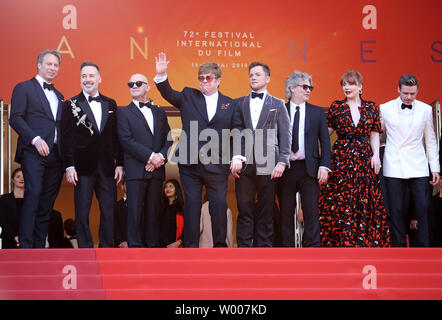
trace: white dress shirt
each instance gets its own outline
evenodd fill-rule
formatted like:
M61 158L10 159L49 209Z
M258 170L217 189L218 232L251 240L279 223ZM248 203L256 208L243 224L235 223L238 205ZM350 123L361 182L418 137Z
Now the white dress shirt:
M50 105L50 107L55 121L56 119L59 101L57 95L56 97L55 91L43 88L43 84L45 81L41 76L37 74L35 78L39 83L42 88L47 99ZM58 142L57 141L57 130L55 129L54 143ZM32 141L32 145L33 143L33 146L40 136L36 136Z
M305 131L305 108L306 110L305 102L303 102L303 103L299 105L299 109L300 114L299 121L298 144L299 148L297 152L295 154L291 149L290 156L290 161L301 160L305 159L305 141L304 137ZM294 102L290 101L290 118L291 128L293 128L294 118L296 110L296 106L298 106ZM294 135L294 132L291 134Z
M264 94L262 99L261 99L257 97L253 99L252 98L250 94L250 110L252 125L254 130L256 129L259 119L263 106L267 94L267 90L263 91Z
M101 103L94 100L90 102L89 101L89 94L87 94L84 90L83 93L90 106L91 109L97 125L98 128L100 132L101 130L102 110ZM94 98L100 95L99 94L97 91L96 95L93 96Z

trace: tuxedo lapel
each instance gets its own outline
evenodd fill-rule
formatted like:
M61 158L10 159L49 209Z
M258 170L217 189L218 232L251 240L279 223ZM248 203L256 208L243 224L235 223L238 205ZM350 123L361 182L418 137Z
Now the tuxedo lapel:
M151 109L153 116L153 121L154 131L153 135L154 137L158 135L159 133L159 111L157 107L152 107Z
M56 120L59 121L61 120L63 100L63 97L60 92L55 89L54 90L54 91L58 99L58 105L56 117Z
M250 107L250 95L249 95L245 97L242 102L243 102L243 115L246 129L247 128L249 128L253 130L253 126L251 118Z
M86 99L82 92L81 94L80 92L80 99L78 99L78 105L82 110L92 124L97 133L98 131L99 133L98 127L96 121L89 104Z
M291 109L290 105L291 107L290 100L287 104L286 102L286 107L289 117L290 120L291 118Z
M102 116L100 129L103 131L105 127L109 114L109 104L107 100L104 100L102 97L101 102Z
M310 130L311 116L311 107L306 101L305 106L305 114L304 129L305 137L307 136L306 133Z
M148 132L152 134L152 132L144 116L137 106L132 102L129 108L134 116L138 118L144 125L148 131ZM155 122L155 116L154 118L154 124Z
M46 113L49 118L55 120L51 109L50 104L42 88L39 83L34 77L33 80L33 84L36 92L40 99L44 109ZM60 107L60 105L58 109L62 109Z
M269 95L271 94L267 94L261 111L256 128L256 129L263 128L263 126L267 118L269 111L271 108L271 103L272 97Z

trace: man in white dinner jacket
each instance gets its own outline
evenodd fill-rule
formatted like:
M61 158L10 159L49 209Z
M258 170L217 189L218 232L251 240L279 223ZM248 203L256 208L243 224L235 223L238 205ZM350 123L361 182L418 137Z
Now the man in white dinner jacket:
M431 106L420 101L416 100L419 84L415 75L405 74L400 77L398 91L400 96L396 99L380 105L382 127L386 132L387 137L383 162L383 174L385 178L391 217L391 223L393 239L392 245L398 247L406 246L407 227L409 223L407 195L409 191L409 205L414 218L418 221L416 240L418 246L429 246L430 242L428 217L432 186L437 185L440 179L440 168L437 142L433 125L433 114ZM430 177L429 166L431 171Z

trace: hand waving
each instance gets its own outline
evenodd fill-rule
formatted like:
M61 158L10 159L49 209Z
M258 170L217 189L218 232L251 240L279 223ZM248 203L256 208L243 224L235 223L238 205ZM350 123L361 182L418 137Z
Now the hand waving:
M161 51L158 55L158 56L155 57L156 67L157 74L161 76L165 75L170 61L167 60L166 53L162 52Z

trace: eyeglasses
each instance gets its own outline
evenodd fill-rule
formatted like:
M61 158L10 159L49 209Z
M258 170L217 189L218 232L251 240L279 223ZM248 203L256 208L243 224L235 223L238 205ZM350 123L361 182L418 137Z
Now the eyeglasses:
M134 85L138 86L136 87L140 87L144 84L148 85L146 84L148 83L141 81L138 81L134 82L128 82L128 84L129 88L133 88Z
M213 76L214 75L207 75L205 76L202 75L198 76L198 78L199 82L203 82L205 80L208 82L210 82L217 77Z
M296 85L298 86L304 88L302 89L306 91L308 89L311 91L313 91L314 87L312 86L310 86L305 84L303 85Z

